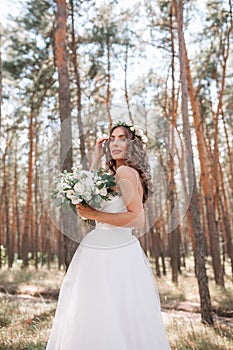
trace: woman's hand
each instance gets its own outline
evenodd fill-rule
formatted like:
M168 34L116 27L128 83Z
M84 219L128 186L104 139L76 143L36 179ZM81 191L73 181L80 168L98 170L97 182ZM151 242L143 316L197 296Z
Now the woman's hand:
M95 215L97 212L97 210L89 206L86 206L86 207L80 203L76 205L76 207L80 216L86 218L86 219L90 219L95 220Z
M97 140L95 148L95 156L97 159L101 159L101 157L105 154L106 150L106 143L105 141L109 139L108 137L104 137L102 138Z
M106 140L110 139L108 137L104 137L102 138L97 140L95 148L94 157L94 158L91 165L89 170L91 171L99 167L99 164L103 155L105 154L106 150Z

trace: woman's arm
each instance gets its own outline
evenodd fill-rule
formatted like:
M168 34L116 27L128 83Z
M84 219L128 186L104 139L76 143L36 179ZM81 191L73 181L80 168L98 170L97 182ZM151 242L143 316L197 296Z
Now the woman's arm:
M107 213L96 210L90 207L85 207L79 203L77 206L81 216L101 222L117 226L132 227L143 227L145 223L145 218L143 205L142 201L142 197L139 192L137 188L137 184L136 177L134 173L134 170L127 166L120 166L116 172L116 180L119 187L125 204L127 208L127 212L121 213Z

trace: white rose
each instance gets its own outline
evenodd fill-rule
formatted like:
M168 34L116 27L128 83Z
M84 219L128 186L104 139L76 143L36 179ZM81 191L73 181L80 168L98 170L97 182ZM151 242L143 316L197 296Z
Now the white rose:
M90 201L92 197L92 195L88 192L87 192L83 194L83 197L87 200L85 201Z
M87 187L93 188L94 182L93 184L93 179L91 178L87 178L86 180L85 178L85 183Z
M97 194L97 196L100 192L99 188L95 188L94 194Z
M74 196L74 191L72 190L68 190L66 193L66 197L70 199Z
M82 199L75 197L77 196L72 196L71 199L72 204L76 205L77 204L83 201L82 200Z
M68 183L66 182L62 185L66 188L72 188L72 186Z
M104 186L101 190L100 188L100 195L102 196L106 196L107 194L107 190Z
M83 182L79 182L75 184L73 188L74 188L74 191L81 194L82 193L85 191L85 184L81 183Z

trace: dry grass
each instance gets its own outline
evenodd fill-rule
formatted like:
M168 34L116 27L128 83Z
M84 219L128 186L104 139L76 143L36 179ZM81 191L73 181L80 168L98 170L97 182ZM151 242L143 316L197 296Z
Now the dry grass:
M36 271L31 267L27 270L22 270L18 267L11 270L4 270L0 272L0 276L1 286L4 286L12 292L17 294L0 293L0 350L25 350L44 349L48 338L51 325L56 306L56 299L46 299L42 296L45 292L49 295L56 291L56 295L64 275L64 273L55 269L49 270L43 269Z
M171 271L168 271L167 275L156 279L161 300L163 312L163 316L170 342L173 350L233 350L233 318L221 317L214 313L215 326L211 327L202 323L200 313L200 303L197 280L195 278L193 269L194 263L192 258L186 259L186 267L182 269L182 273L179 277L179 281L178 285L174 285L171 281ZM225 288L217 286L214 281L211 265L207 260L207 268L209 281L209 285L213 309L217 311L227 313L229 310L233 316L233 285L231 277L230 264L226 265Z
M10 271L3 269L0 273L0 285L2 293L0 295L0 350L38 350L45 349L46 344L49 334L56 305L56 300L53 296L57 295L64 273L55 268L50 270L42 269L36 271L31 267L26 272L19 268L15 268ZM156 279L161 298L163 312L163 316L172 350L233 350L233 318L223 318L215 315L215 327L210 327L202 324L199 311L199 304L198 287L193 271L193 261L190 257L187 261L186 268L182 270L182 274L179 278L179 284L175 285L170 282L171 278L169 270L167 275ZM217 309L225 310L233 310L233 287L229 270L227 270L226 283L226 289L218 288L213 281L211 269L210 265L208 264L210 288L213 306ZM4 292L4 288L11 291L10 295ZM51 294L54 298L48 298Z

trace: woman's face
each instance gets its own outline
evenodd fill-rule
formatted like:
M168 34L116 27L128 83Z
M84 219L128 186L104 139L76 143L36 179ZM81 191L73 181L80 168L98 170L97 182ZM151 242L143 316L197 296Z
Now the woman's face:
M127 144L125 132L123 128L119 127L115 128L110 136L109 141L109 148L112 158L116 160L125 159L125 157L127 149Z

